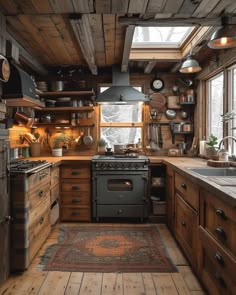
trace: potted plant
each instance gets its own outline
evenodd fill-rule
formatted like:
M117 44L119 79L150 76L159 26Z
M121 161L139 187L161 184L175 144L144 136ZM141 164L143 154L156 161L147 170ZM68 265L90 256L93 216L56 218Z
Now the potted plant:
M97 141L98 147L98 152L103 153L105 152L105 148L107 144L106 140L102 138L101 138Z
M210 135L207 142L206 141L207 146L206 149L206 153L207 157L212 158L213 156L213 158L217 156L217 149L219 149L215 146L218 144L218 140L217 137L212 134L210 134Z
M65 143L69 141L69 137L64 133L60 133L60 134L54 137L52 143L52 155L55 156L62 156L62 147Z

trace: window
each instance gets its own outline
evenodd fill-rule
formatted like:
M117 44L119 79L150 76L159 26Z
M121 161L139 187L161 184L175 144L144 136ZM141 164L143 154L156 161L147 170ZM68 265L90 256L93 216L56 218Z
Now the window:
M227 127L228 135L232 136L236 138L236 66L234 66L228 70L228 83L229 87L228 92L228 112L233 112L235 115L232 116L232 120L229 120L227 124L228 124ZM228 142L228 146L230 154L236 154L236 143L233 141L229 139Z
M141 27L137 26L135 29L134 35L133 37L132 48L140 48L140 47L144 48L153 47L160 47L179 48L190 34L193 30L194 27Z
M223 115L223 94L224 78L223 73L220 73L220 74L207 81L208 106L208 130L207 135L213 134L215 136L220 140L223 136L223 124L222 120L221 115Z
M108 146L112 148L114 144L120 144L137 143L140 137L142 140L142 125L143 127L142 118L142 107L143 103L135 103L137 104L127 105L128 104L122 105L113 104L105 105L100 105L100 138L104 138L107 142ZM100 92L104 91L109 87L100 87ZM141 91L141 87L133 87L140 91Z

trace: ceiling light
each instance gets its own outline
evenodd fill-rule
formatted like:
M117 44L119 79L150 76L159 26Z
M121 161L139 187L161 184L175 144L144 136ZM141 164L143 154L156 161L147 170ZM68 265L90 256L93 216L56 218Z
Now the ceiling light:
M223 17L222 18L222 27L217 30L213 33L209 42L208 43L208 47L212 48L213 49L221 49L230 48L236 46L236 26L229 23L231 18L229 16L225 16Z
M200 66L198 62L198 61L193 58L192 49L191 49L190 53L187 57L187 58L183 63L179 71L182 73L195 73L201 71L202 68Z

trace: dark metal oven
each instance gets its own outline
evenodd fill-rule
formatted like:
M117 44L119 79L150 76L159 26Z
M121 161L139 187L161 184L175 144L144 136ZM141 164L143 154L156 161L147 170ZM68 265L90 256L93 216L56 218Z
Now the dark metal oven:
M108 217L128 217L126 218L133 217L140 218L142 220L147 217L148 209L147 186L148 178L148 160L146 156L141 156L133 158L127 157L122 158L113 156L111 157L99 156L95 156L92 161L93 191L93 217L99 222L99 218Z

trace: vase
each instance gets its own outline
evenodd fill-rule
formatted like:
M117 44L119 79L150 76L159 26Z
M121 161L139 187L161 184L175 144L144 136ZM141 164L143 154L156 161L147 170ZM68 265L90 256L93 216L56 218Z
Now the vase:
M216 155L217 157L217 151L215 147L207 147L206 150L206 155L207 157L212 159L213 156L213 159Z
M62 148L55 148L53 149L52 150L52 156L54 156L61 157L62 155Z

